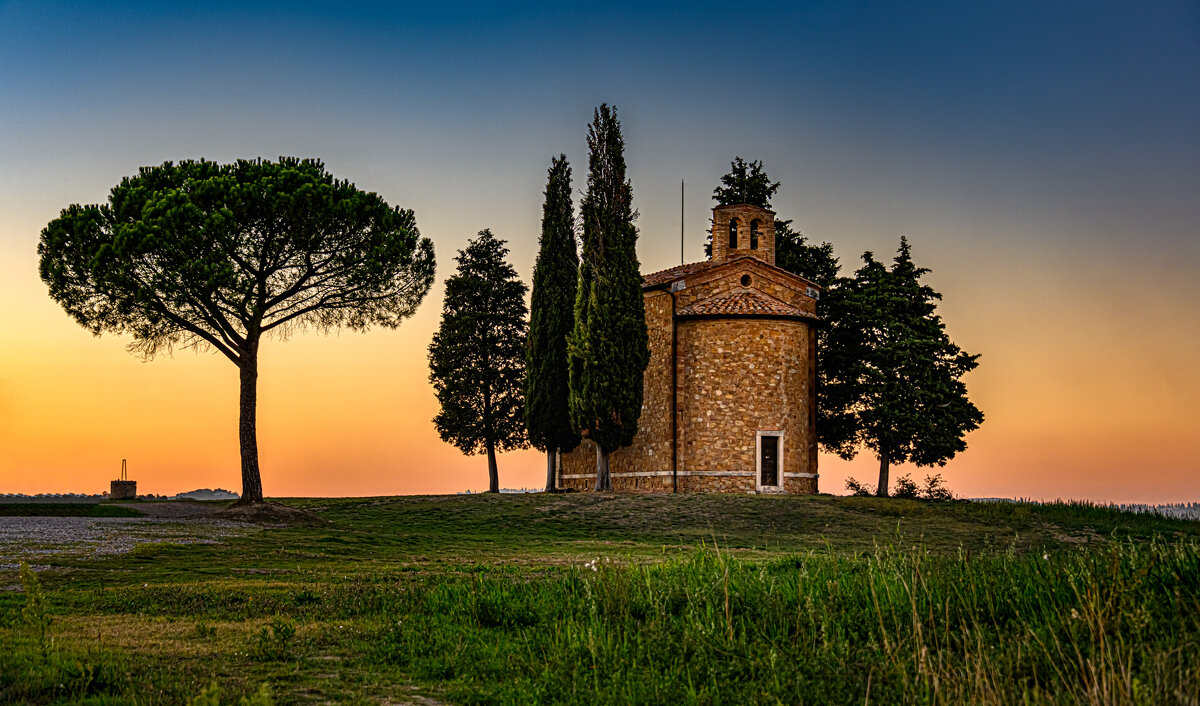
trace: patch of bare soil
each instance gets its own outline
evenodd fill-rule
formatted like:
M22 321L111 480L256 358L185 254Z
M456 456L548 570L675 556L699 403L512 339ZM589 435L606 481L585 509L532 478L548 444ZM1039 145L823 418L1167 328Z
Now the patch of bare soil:
M235 504L212 513L211 517L220 519L260 524L283 525L322 525L329 522L312 512L269 501L259 503Z

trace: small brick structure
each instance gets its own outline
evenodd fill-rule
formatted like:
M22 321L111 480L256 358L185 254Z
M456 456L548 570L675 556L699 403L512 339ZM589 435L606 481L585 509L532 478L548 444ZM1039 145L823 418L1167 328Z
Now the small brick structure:
M642 282L651 357L644 378L643 407L633 445L613 452L609 458L614 490L638 492L718 492L817 493L816 398L816 303L820 287L774 265L774 211L742 203L713 209L713 255L709 261L682 265L645 276ZM575 450L561 455L558 487L589 491L595 484L595 444L585 439Z
M126 499L135 499L137 495L136 487L137 485L136 481L130 480L113 480L110 484L109 500Z

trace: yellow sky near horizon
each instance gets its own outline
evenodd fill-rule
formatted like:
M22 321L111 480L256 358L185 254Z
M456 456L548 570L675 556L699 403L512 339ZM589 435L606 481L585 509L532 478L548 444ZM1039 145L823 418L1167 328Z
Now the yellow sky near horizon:
M892 475L941 472L954 492L967 496L1073 497L1104 501L1178 501L1200 497L1195 451L1200 445L1194 410L1200 395L1200 369L1194 365L1200 337L1189 309L1200 293L1186 272L1160 268L1151 276L1117 275L1114 264L1064 272L1051 257L1033 258L1020 273L983 264L1007 258L1005 245L971 255L975 262L954 263L955 253L916 238L916 261L934 268L927 280L946 296L940 309L953 339L970 352L982 353L981 366L967 377L971 397L987 416L982 428L968 436L968 449L944 468L896 467ZM0 492L100 492L126 459L141 492L170 494L207 486L240 490L237 424L237 373L232 363L212 352L184 350L146 362L125 351L126 339L110 335L95 338L71 321L47 295L36 275L35 257L26 253L0 264L3 286L0 322ZM431 421L437 406L427 379L426 348L440 316L441 282L450 271L454 246L438 242L439 282L415 315L398 329L324 335L305 333L263 344L260 365L258 432L265 493L278 496L444 493L487 487L484 457L466 457L439 439ZM866 454L849 463L822 453L820 489L842 494L846 475L874 483L878 464ZM536 450L500 455L502 487L541 487L545 460ZM535 248L531 238L513 239L513 261L527 281ZM670 265L643 232L643 271ZM1163 290L1191 296L1174 309L1155 299ZM843 266L848 273L855 263L843 253ZM1027 257L1031 248L1010 246Z

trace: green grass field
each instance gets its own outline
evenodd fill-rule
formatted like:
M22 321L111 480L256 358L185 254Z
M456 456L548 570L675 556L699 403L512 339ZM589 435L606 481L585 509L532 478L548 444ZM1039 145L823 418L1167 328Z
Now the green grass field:
M1200 692L1200 524L1079 505L939 504L870 498L562 494L288 500L328 521L322 525L264 528L209 544L145 544L129 554L95 558L41 558L38 571L0 570L0 701L44 703L263 703L348 702L375 703L1197 703Z

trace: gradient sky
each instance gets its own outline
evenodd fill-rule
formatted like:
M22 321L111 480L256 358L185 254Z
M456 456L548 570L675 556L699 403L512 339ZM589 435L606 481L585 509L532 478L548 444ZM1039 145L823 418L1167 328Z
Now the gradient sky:
M957 494L1160 502L1200 498L1200 3L1163 0L1150 3L948 3L630 4L511 6L308 3L108 3L0 2L0 492L95 492L106 488L125 457L141 492L172 493L199 487L239 488L236 368L218 354L185 352L144 362L125 351L126 338L87 334L50 300L36 272L39 231L69 203L102 203L111 187L140 166L187 158L320 156L331 172L416 213L420 230L436 243L440 280L414 317L397 329L266 341L262 350L258 417L264 489L268 495L372 495L486 488L486 463L438 440L425 356L455 252L485 226L511 243L513 264L528 283L533 268L546 169L553 154L566 152L583 187L586 124L600 101L619 106L640 229L639 255L644 273L679 263L679 180L686 179L686 259L699 261L714 187L734 155L761 159L781 187L773 206L812 239L831 242L848 272L865 249L890 258L903 234L945 298L940 310L956 343L982 357L967 386L988 420L942 473ZM876 464L869 456L850 463L822 454L820 489L840 494L847 474L873 482ZM545 463L535 451L500 457L501 485L539 486Z

